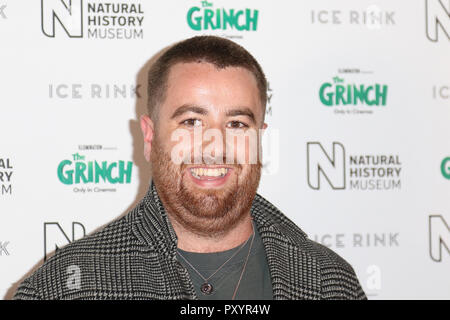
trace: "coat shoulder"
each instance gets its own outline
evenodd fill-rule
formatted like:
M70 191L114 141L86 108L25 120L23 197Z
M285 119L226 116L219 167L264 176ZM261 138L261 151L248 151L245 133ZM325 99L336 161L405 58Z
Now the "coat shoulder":
M275 206L258 194L255 200L253 210L253 215L260 223L268 228L275 228L283 244L287 246L291 246L306 259L298 262L298 266L307 261L315 265L310 269L318 271L313 275L320 284L320 296L324 299L365 299L366 297L363 291L353 268L345 259L331 249L310 239L307 234Z
M21 300L58 299L74 299L93 298L87 296L83 297L83 292L79 290L73 290L81 280L84 284L90 283L92 290L99 283L108 281L109 275L120 274L122 266L128 262L130 256L143 250L140 242L133 235L131 230L134 217L133 211L124 216L111 222L97 231L78 240L74 241L59 249L19 285L13 298ZM76 296L71 292L76 292Z

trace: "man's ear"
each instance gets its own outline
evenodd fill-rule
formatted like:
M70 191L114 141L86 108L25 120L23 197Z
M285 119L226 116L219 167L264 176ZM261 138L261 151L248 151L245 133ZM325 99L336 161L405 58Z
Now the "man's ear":
M150 117L147 115L143 115L140 117L140 121L141 129L143 134L144 142L144 156L145 158L149 163L150 159L150 155L152 143L154 132L154 124Z
M268 126L267 122L266 124L265 122L262 127L263 130L265 130Z

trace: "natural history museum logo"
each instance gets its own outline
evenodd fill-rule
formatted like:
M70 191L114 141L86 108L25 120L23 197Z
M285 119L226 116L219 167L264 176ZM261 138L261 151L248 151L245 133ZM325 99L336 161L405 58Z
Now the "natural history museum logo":
M402 164L399 154L363 153L352 153L347 156L345 148L343 144L339 142L333 142L331 145L323 144L319 142L307 142L307 180L308 186L312 189L319 190L325 187L337 190L384 191L397 190L401 190L401 182Z
M426 35L429 40L433 42L444 41L448 42L450 39L450 1L446 0L425 0L425 7L426 29Z
M432 260L436 262L442 262L444 256L449 259L450 255L450 227L443 215L438 215L429 215L428 219L429 231L429 253Z
M49 256L52 252L57 250L74 241L83 238L86 234L86 228L82 223L78 222L72 222L70 225L66 223L54 222L44 222L44 232L43 236L44 242L43 244L44 248L44 261L46 261ZM64 230L63 225L65 228Z
M8 158L4 157L6 158L0 158L0 197L3 196L7 196L12 194L12 176L14 171L13 168L13 163L12 159L8 157Z
M48 37L53 38L57 36L66 36L70 38L113 39L144 39L144 34L143 30L144 14L142 3L138 1L126 2L114 2L87 0L41 0L41 26L43 34Z

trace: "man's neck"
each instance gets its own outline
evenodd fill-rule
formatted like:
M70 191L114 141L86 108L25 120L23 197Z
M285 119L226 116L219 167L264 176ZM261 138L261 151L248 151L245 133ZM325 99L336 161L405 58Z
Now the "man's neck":
M227 232L216 237L212 236L205 236L199 235L185 228L173 218L172 214L168 214L169 219L173 227L178 239L178 248L185 251L191 252L204 253L219 252L228 250L236 247L243 243L252 235L253 231L252 219L249 212L243 219L239 221L235 227Z

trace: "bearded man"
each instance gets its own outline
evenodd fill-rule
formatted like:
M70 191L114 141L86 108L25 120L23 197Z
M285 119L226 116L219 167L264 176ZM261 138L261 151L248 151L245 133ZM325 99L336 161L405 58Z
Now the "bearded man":
M130 213L95 233L72 243L61 249L21 284L15 295L15 299L366 299L365 295L351 266L331 250L308 239L304 232L275 207L257 193L261 174L260 141L262 131L268 126L264 122L267 86L266 78L259 64L250 53L232 41L212 36L199 36L177 43L162 54L151 67L148 76L148 115L141 116L141 126L144 138L144 155L152 167L152 181L147 195ZM70 267L79 269L79 279L74 283L70 282Z

